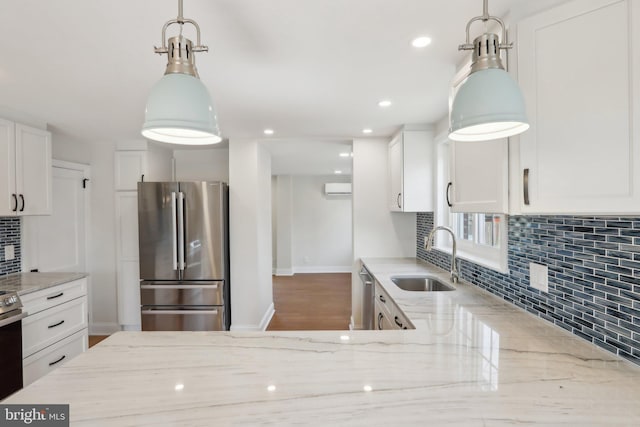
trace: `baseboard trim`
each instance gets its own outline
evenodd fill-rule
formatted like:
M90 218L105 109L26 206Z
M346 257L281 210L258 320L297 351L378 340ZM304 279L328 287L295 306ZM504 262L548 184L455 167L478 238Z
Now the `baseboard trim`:
M294 275L294 270L289 268L287 269L275 269L275 273L273 273L277 276L290 276Z
M293 273L352 273L353 266L293 266Z
M266 311L258 325L237 325L232 323L230 330L233 331L265 331L269 324L275 312L273 301Z
M89 325L89 335L110 335L116 332L121 331L120 325L116 323L106 322L95 322Z

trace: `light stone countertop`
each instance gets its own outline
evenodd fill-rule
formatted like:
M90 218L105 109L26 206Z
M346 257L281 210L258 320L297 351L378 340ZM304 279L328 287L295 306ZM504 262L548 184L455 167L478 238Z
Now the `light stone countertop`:
M7 291L17 291L19 295L23 295L83 278L89 275L85 273L47 272L29 272L27 273L15 273L4 276L0 276L0 290Z
M456 284L457 291L415 295L396 288L389 280L390 275L435 272L448 280L448 274L413 259L364 259L367 266L416 326L416 330L394 331L244 332L120 332L9 398L2 403L70 403L73 426L199 426L276 425L363 426L436 425L485 426L514 424L581 425L640 425L640 367L608 353L469 284Z

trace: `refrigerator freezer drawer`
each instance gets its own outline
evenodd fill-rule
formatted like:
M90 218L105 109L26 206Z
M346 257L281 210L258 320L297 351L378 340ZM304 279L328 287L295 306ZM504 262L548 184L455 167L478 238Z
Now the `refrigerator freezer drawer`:
M224 323L224 307L208 307L200 309L188 308L156 307L147 307L143 306L141 312L143 331L221 331L225 330Z
M211 306L224 305L224 281L174 282L144 281L140 285L141 291L141 305L184 306L194 305L201 306Z

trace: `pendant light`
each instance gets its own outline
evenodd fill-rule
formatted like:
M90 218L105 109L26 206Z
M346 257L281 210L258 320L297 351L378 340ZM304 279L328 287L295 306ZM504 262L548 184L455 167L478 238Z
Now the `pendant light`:
M164 77L153 86L148 98L145 113L145 120L141 134L146 138L157 141L177 144L194 145L216 144L222 140L218 127L216 117L211 98L206 88L199 78L195 64L194 52L208 52L208 47L200 44L200 28L194 20L183 18L183 0L179 0L178 14L177 18L166 22L162 30L162 48L155 47L155 54L167 54L168 61ZM195 47L190 40L182 35L183 24L193 24L197 33L197 43ZM172 24L180 24L180 34L166 40L166 30Z
M483 1L483 16L474 17L466 25L466 43L459 46L459 50L472 50L472 62L469 75L459 88L453 100L450 115L449 139L459 141L484 141L507 137L526 131L529 127L522 94L516 82L505 70L500 57L500 50L511 49L514 43L506 43L506 33L504 24L500 18L490 16L488 12L488 0ZM486 32L478 37L470 44L469 27L476 21L496 21L502 29L502 39L500 40L497 34Z

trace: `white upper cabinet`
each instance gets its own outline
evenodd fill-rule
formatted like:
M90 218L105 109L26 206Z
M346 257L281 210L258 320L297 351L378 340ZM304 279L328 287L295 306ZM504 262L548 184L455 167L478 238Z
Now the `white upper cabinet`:
M137 191L137 183L143 180L143 176L147 174L147 151L138 150L140 151L116 151L114 164L115 168L115 189L118 191Z
M46 131L15 123L4 119L0 119L0 150L4 164L0 187L0 216L46 215L50 215L52 210L52 173L51 134Z
M502 139L489 141L477 142L468 142L450 141L450 160L449 171L451 184L445 188L447 200L452 212L479 213L508 213L508 139Z
M525 97L531 129L520 136L520 182L522 186L522 213L640 214L640 86L640 1L582 0L568 3L526 19L517 24L518 78Z
M433 143L433 132L429 130L408 130L406 128L393 138L389 145L389 206L391 211L404 212L424 212L433 211L434 148Z

